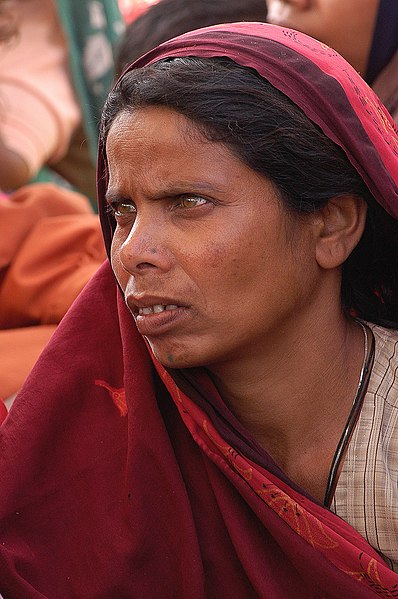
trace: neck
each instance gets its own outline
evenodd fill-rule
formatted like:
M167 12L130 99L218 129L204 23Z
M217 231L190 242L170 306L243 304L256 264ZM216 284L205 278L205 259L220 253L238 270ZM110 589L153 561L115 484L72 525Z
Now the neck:
M364 336L361 327L354 321L348 321L341 313L321 319L318 326L315 322L298 324L269 339L261 351L248 351L245 357L237 363L224 364L212 370L213 378L224 400L242 423L273 457L282 468L289 469L289 464L299 450L305 453L321 446L325 449L325 429L330 437L332 456L355 397L364 356Z

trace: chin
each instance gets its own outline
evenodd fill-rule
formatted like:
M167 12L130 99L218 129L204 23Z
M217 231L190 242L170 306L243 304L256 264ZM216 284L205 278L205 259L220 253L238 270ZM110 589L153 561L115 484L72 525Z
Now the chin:
M199 356L196 351L192 351L187 348L166 347L161 347L156 343L152 343L148 340L151 350L155 357L164 367L169 368L180 369L206 366L208 360L203 356Z

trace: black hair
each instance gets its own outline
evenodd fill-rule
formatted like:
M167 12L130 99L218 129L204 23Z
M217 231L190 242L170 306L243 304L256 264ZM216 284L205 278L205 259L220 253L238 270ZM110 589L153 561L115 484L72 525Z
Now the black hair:
M353 195L364 199L368 205L365 230L360 242L343 265L341 294L342 304L347 313L386 327L398 328L398 222L388 215L374 199L363 180L339 147L322 132L320 128L307 118L301 109L252 69L241 67L228 58L188 58L164 59L144 68L130 71L123 77L109 96L105 105L102 122L102 133L104 140L114 119L121 110L133 110L147 106L166 106L180 113L195 123L207 140L224 143L240 160L275 184L286 207L297 214L310 213L320 209L334 196Z
M161 0L146 10L128 25L116 48L115 70L119 76L126 66L156 46L172 38L192 30L220 23L226 23L238 21L265 21L267 13L265 0Z

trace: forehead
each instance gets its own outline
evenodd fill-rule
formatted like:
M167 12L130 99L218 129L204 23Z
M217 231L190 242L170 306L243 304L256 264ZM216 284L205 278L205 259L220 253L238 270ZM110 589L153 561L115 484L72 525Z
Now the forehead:
M354 32L371 31L374 25L380 0L313 0L306 2L295 0L266 0L268 11L268 18L270 22L298 29L323 41L316 33L323 32L324 36L330 38L337 34L345 35L349 31ZM347 43L354 43L352 39L348 39Z
M121 144L127 144L132 150L141 144L174 143L184 144L187 137L202 137L198 128L193 122L177 112L166 107L160 106L147 106L145 107L130 109L122 109L115 118L109 130L106 144L107 154L111 153L114 149L119 148Z
M289 212L284 206L280 193L272 181L249 167L226 146L219 142L210 141L204 137L194 123L175 111L162 107L146 107L133 112L124 111L119 114L110 128L106 145L109 179L107 194L108 199L113 197L159 199L168 196L191 193L205 196L225 205L260 205L262 210L269 203L276 203L283 212Z
M305 2L301 0L266 0L267 7L278 8L282 11L287 7L291 10L301 11L304 12L312 10L313 11L330 12L335 11L337 14L343 11L348 12L352 12L354 15L354 10L361 8L364 10L371 8L378 7L380 0L313 0ZM361 14L357 14L357 19L361 19Z
M190 120L175 111L165 107L151 106L132 111L122 110L115 119L110 128L106 144L106 152L111 185L121 185L132 180L157 179L167 181L183 175L186 179L194 181L200 175L201 180L205 179L214 185L227 184L233 171L245 176L261 177L247 166L223 144L210 141L204 137L199 128Z

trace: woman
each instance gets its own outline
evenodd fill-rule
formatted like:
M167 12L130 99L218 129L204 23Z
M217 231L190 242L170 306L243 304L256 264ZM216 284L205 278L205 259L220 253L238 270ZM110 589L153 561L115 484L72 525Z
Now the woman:
M394 118L398 123L398 3L394 0L352 0L348 2L341 0L318 0L314 2L310 0L266 0L268 11L268 22L297 29L326 43L334 48L359 71L366 81L372 87Z
M397 594L396 556L394 434L397 327L397 139L390 118L361 79L334 51L297 32L254 23L216 26L183 35L152 50L127 70L108 99L103 117L99 164L99 201L105 239L119 290L109 265L105 265L64 319L2 426L0 584L3 597L225 598L358 598L393 597Z
M47 183L26 185L11 194L0 192L0 414L6 414L7 410L3 401L9 406L60 320L85 284L102 263L105 255L100 227L87 198L66 188ZM36 70L30 70L30 85L26 79L26 63L19 54L18 66L22 69L18 74L13 63L10 74L6 75L8 60L29 48L28 54L32 55L32 30L36 33L36 41L40 38L46 49L40 54L46 66L47 77L52 78L48 68L53 58L59 77L70 81L61 53L48 51L49 46L62 46L67 53L64 37L54 34L55 2L34 2L23 0L0 0L0 50L2 59L0 72L4 79L0 85L0 100L3 111L10 107L6 94L12 93L12 111L17 117L12 124L2 117L0 129L5 127L14 144L23 146L23 152L34 153L34 148L24 136L23 131L29 137L36 126L41 138L36 140L42 150L47 120L52 118L46 106L46 119L31 99L40 84L38 103L43 105L43 62L35 61ZM0 169L13 179L18 176L17 161L10 163L0 147ZM68 121L68 111L60 100L64 87L57 82L57 92L51 100ZM28 95L30 100L24 106L34 120L34 128L26 128L25 115L16 99L24 103ZM63 2L63 14L66 27L68 20L66 14L73 6L78 10L77 2ZM48 27L51 35L40 35L39 23ZM79 33L83 38L88 26L88 12L84 28L80 28ZM111 12L111 3L105 2L103 8ZM94 176L94 161L90 168Z

